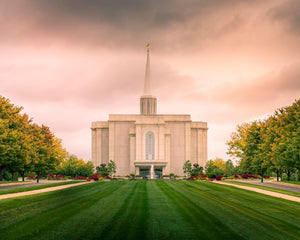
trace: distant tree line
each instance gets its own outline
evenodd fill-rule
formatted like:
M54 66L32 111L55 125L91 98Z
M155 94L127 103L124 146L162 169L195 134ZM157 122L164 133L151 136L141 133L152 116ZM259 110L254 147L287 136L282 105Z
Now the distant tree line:
M9 99L0 96L0 181L3 181L3 173L9 172L13 180L16 173L20 174L24 182L24 177L29 173L35 173L37 176L37 181L39 181L39 176L49 173L61 174L69 176L75 175L88 176L93 174L93 166L91 162L85 163L82 159L78 159L75 155L69 155L65 149L62 146L61 140L54 136L48 127L44 125L40 126L34 123L27 114L22 114L21 112L23 108L10 103Z
M267 171L277 173L277 180L284 172L287 176L287 180L289 181L292 174L297 175L300 181L300 99L297 100L290 106L278 109L274 114L265 120L258 121L254 121L250 123L245 123L237 126L236 132L232 133L231 138L227 143L229 149L228 153L233 157L240 159L239 164L239 169L245 173L257 174L264 175Z
M238 166L234 166L232 161L230 160L224 161L223 159L216 157L216 158L207 162L205 168L205 174L210 178L215 178L220 175L225 176L231 176L236 174L240 174L241 172Z
M82 159L80 159L75 155L71 155L67 154L67 157L58 165L53 173L58 174L60 174L66 176L83 176L87 177L93 174L94 172L94 167L92 162L90 161L86 162Z
M22 114L21 112L23 108L10 103L9 99L0 96L0 180L2 180L3 172L5 170L9 171L13 178L15 173L19 173L24 178L26 172L35 171L38 176L54 168L64 157L66 152L62 147L61 142L62 141L55 137L48 127L44 125L40 126L32 122L32 119L29 118L27 114Z

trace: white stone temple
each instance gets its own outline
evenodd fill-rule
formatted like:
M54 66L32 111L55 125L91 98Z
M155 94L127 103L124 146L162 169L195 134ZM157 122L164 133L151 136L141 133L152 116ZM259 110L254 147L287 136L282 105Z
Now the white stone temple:
M147 46L147 58L144 88L144 93L140 98L140 114L109 114L109 121L100 121L92 122L91 128L92 134L92 161L95 167L103 163L107 164L111 160L115 161L117 168L116 175L126 176L132 173L143 176L143 178L154 179L172 173L183 176L183 165L186 160L190 160L192 164L196 163L204 167L207 161L207 122L192 122L189 114L157 114L157 98L151 95L151 77L150 68L149 43Z

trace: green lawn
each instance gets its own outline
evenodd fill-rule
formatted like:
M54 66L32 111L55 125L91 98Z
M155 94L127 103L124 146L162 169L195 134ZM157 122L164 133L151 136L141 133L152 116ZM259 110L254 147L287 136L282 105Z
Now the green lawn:
M300 181L281 181L281 182L293 184L300 185Z
M69 182L64 182L52 183L40 185L37 184L36 186L31 186L25 187L27 186L15 188L10 189L6 189L0 190L0 195L14 193L29 191L52 187L63 185L65 185L77 183L82 181L67 181Z
M300 193L286 190L270 187L258 185L253 184L244 182L232 181L230 181L226 180L225 182L234 184L238 185L249 186L249 187L253 187L265 190L276 192L289 195L293 196L300 197Z
M209 240L214 239L277 239L300 239L300 203L294 202L231 187L208 182L176 181L113 181L111 182L97 182L52 192L11 199L0 200L0 239L34 239L45 240L82 239L86 240L91 239L201 239Z
M0 181L0 186L2 184L15 183L21 183L21 181ZM29 181L24 181L27 182Z

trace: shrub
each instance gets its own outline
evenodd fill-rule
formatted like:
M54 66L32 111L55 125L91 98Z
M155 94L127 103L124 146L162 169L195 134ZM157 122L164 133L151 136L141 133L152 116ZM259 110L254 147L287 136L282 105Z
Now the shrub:
M268 179L271 177L267 175L264 175L263 178Z
M244 179L248 179L248 174L242 174L242 178Z
M76 175L76 179L81 180L85 180L86 178L87 177L83 176L78 175L77 177Z
M36 175L30 174L32 175L30 175L26 178L31 179L36 179Z
M200 175L198 175L198 179L201 180L205 180L206 179L206 175L202 174Z
M223 178L224 179L222 175L218 175L216 178L217 181L219 181Z
M56 179L59 180L64 179L64 175L59 174L61 175L56 175Z

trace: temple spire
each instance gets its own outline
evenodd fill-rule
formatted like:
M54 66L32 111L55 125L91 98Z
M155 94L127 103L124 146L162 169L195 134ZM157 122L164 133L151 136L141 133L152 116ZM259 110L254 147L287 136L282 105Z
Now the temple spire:
M147 47L147 59L145 75L144 92L140 99L140 114L143 115L156 115L157 113L157 101L156 97L152 96L151 93L151 77L150 66L150 62L149 51L150 45L148 42Z
M144 91L144 95L151 95L151 80L150 63L150 58L149 53L150 45L148 42L147 47L147 58L146 67L145 76Z

